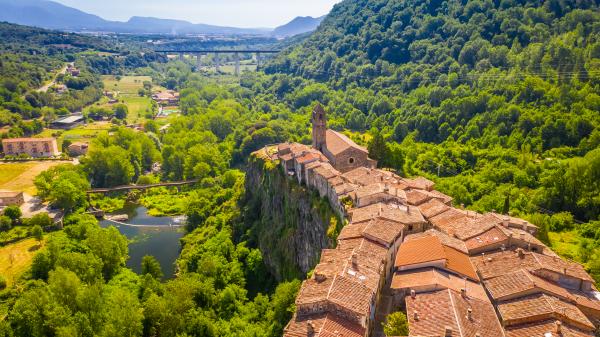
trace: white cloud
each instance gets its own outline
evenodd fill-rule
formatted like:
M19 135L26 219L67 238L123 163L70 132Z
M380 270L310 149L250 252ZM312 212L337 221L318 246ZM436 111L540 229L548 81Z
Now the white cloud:
M320 16L328 13L332 6L341 0L54 0L67 5L112 20L126 21L130 16L149 16L185 20L195 23L202 23L243 27L274 27L285 23L297 16Z

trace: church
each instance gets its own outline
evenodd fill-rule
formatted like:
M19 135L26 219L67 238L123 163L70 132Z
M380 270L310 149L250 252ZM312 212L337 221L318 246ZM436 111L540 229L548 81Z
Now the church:
M312 115L312 147L325 155L333 167L342 173L347 172L359 167L376 168L378 162L368 157L368 149L358 145L346 136L333 130L327 129L327 116L325 111L321 105L317 104L314 109Z

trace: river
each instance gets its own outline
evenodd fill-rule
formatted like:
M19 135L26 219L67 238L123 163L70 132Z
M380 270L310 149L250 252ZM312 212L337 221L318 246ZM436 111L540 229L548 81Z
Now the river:
M148 214L147 208L134 204L130 204L123 209L114 213L119 214L128 213L129 219L124 223L135 225L150 225L153 227L138 227L121 225L108 220L103 220L99 222L102 227L114 226L129 239L129 259L126 265L139 274L141 271L141 262L144 255L153 255L159 262L166 279L174 276L175 270L175 262L179 255L181 248L180 239L183 235L183 228L173 227L169 225L178 223L176 217L155 217Z

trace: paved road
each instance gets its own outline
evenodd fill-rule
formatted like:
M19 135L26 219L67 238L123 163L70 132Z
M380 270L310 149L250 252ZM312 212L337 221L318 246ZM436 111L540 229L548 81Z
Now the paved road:
M51 82L48 83L41 87L36 90L38 92L47 92L51 86L52 87L56 82L57 78L60 74L65 74L69 65L73 65L75 63L71 62L64 65L58 73L56 73Z

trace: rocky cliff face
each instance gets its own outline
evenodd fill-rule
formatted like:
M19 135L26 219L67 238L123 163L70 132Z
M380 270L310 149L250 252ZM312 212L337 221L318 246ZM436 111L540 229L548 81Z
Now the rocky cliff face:
M326 200L320 198L316 192L298 184L297 180L286 177L280 165L263 158L253 155L249 162L246 178L246 188L245 233L237 233L259 247L263 255L263 259L275 277L279 281L296 277L303 278L318 263L322 249L332 246L334 240L330 239L327 234L335 231L338 220Z

